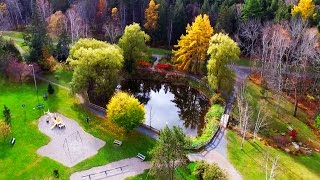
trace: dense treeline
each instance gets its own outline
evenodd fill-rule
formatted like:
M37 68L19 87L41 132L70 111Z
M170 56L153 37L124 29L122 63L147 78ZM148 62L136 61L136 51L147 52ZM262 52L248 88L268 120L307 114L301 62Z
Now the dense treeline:
M303 18L308 19L310 25L315 26L319 24L319 9L318 7L319 1L312 2L311 0L301 0L302 5L298 8L292 8L299 2L295 0L247 0L245 4L242 0L228 0L224 1L218 0L199 0L195 1L187 0L159 0L155 2L159 5L158 9L157 28L152 34L153 41L161 42L164 45L175 45L181 34L185 33L185 28L187 24L193 22L196 16L200 14L208 14L210 18L211 23L217 31L223 31L230 34L234 34L239 27L241 22L254 18L258 19L262 22L288 20L292 14L301 14ZM144 24L146 20L145 11L149 4L149 0L130 0L126 1L120 0L113 0L109 1L103 0L10 0L0 0L0 30L15 29L23 28L32 22L33 3L37 4L41 15L48 23L59 14L65 15L66 28L72 36L93 36L99 39L110 39L109 34L105 35L112 23L119 25L119 35L124 30L125 26L134 22ZM113 8L117 8L118 22L114 23L112 18Z

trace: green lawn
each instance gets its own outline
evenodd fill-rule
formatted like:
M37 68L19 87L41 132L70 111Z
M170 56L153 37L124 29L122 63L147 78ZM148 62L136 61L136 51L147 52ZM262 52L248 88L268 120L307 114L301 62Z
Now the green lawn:
M16 142L14 146L9 145L8 141L0 143L0 179L53 179L53 169L58 169L60 174L61 179L69 179L69 176L74 172L105 164L114 161L130 157L134 157L138 152L145 154L153 147L155 141L148 136L135 132L127 136L120 130L105 119L97 117L88 112L79 104L78 100L71 96L67 90L55 88L55 94L50 96L47 101L40 100L45 106L44 110L50 109L51 112L58 112L70 118L74 119L89 133L97 137L106 141L106 145L94 156L86 160L71 168L66 167L59 163L46 157L42 157L36 153L36 150L50 141L49 137L39 131L37 124L37 120L44 112L32 109L37 103L36 94L32 83L26 84L19 84L9 83L0 77L0 110L2 111L4 103L10 108L12 116L12 136L16 137ZM115 138L122 140L124 144L120 147L116 147L111 144ZM46 90L47 84L39 82L39 90L40 94ZM91 121L89 125L84 121L87 115L91 117ZM24 116L24 111L20 104L26 104L26 116Z
M272 137L276 135L280 135L281 132L286 132L289 125L297 130L298 135L297 136L297 140L307 143L308 142L316 147L320 148L320 139L310 128L306 123L307 117L305 113L300 109L298 109L297 117L293 116L294 105L290 102L284 97L281 97L280 101L280 105L279 114L277 112L277 98L270 92L268 92L268 96L267 100L268 104L266 108L270 114L267 120L269 124L267 128L261 131L261 134L266 137ZM248 99L253 108L257 108L258 103L262 96L260 86L257 85L251 82L247 82L247 87Z
M195 170L197 163L193 162L192 162L188 164L187 165L178 167L175 172L175 179L180 180L197 180L196 176L195 176L192 174ZM151 176L148 175L149 170L145 170L143 173L136 176L126 178L126 180L154 180L155 178Z
M12 40L15 44L16 48L17 48L23 57L25 54L29 49L29 47L24 45L23 33L22 32L12 31L0 31L0 36L1 34L4 38L4 39L8 40Z
M58 64L57 68L54 72L45 74L44 75L45 78L51 81L61 85L64 86L69 87L72 79L73 71L69 70L68 70L67 66L62 64Z
M277 175L276 179L292 180L299 179L308 179L312 180L319 179L320 175L320 154L315 153L311 156L294 155L290 155L281 150L279 150L269 147L258 141L255 143L250 140L245 142L243 151L240 149L241 139L238 135L231 131L227 131L228 146L227 144L228 152L228 158L239 172L241 173L244 178L249 180L254 179L265 179L265 162L264 155L267 150L272 156L279 155L279 164L277 172L276 170Z
M248 58L244 58L242 56L237 62L236 60L235 64L241 66L245 66L249 67L253 65L253 61Z
M17 39L23 39L23 33L22 32L14 31L0 31L0 35L7 36Z
M150 48L152 53L152 54L156 54L163 55L170 54L173 52L171 50L156 48Z

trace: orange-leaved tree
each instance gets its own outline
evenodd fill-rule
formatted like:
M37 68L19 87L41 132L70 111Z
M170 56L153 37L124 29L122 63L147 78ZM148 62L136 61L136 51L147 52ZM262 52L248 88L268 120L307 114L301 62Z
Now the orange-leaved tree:
M186 35L182 35L177 43L179 44L174 47L178 49L173 51L174 56L173 61L180 70L189 71L196 74L200 74L205 61L207 57L207 52L209 45L210 38L213 34L214 31L210 23L209 16L205 14L203 15L198 15L190 27L189 23L186 28Z
M293 7L292 12L291 12L293 16L300 14L303 19L306 20L314 14L315 6L314 2L311 0L300 0L298 4Z
M67 22L66 16L61 12L63 11L56 11L55 13L50 16L48 20L48 24L47 28L50 35L53 36L57 36L61 35L61 34L66 28Z
M98 3L97 7L97 11L96 15L99 19L100 18L103 16L103 13L105 9L105 0L99 0Z
M145 11L145 17L146 21L144 25L144 27L148 30L155 30L157 27L157 23L159 18L158 13L158 9L160 5L161 4L156 4L154 0L150 0L148 8Z

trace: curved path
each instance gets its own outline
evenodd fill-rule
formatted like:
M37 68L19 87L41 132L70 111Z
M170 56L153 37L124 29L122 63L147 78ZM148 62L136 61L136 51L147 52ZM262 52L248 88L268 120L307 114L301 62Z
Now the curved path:
M220 128L216 135L213 139L201 152L190 154L188 156L189 159L193 161L198 160L203 160L209 163L217 163L219 167L226 170L228 174L230 179L234 180L238 180L243 178L240 174L229 161L227 155L227 139L226 135L227 131L225 128ZM230 66L234 71L236 75L236 82L232 96L230 96L225 109L225 114L230 114L232 109L232 106L234 102L235 98L235 92L247 78L250 73L252 72L250 68L246 67L236 66L232 65L234 66Z

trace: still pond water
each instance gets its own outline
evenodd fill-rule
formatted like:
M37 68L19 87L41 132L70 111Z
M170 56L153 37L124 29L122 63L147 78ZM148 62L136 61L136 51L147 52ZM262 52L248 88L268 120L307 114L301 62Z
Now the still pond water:
M181 127L186 134L190 136L196 136L201 133L204 125L204 117L208 110L209 106L209 100L205 96L195 89L188 86L182 85L175 85L167 83L162 83L158 81L144 80L126 80L121 83L118 88L122 90L122 91L126 91L132 94L142 102L145 106L146 113L144 125L145 124L159 130L164 128L166 124L170 127L177 126Z

